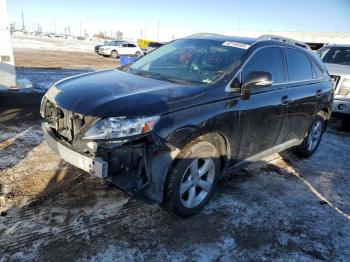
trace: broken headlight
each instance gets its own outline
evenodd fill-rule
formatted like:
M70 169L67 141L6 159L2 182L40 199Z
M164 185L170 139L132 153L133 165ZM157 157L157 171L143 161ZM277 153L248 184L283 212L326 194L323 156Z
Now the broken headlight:
M156 122L159 118L159 115L154 117L131 118L121 117L111 117L99 120L95 125L88 129L83 138L84 139L89 139L93 140L98 139L112 139L128 137L141 134L147 133L151 131Z

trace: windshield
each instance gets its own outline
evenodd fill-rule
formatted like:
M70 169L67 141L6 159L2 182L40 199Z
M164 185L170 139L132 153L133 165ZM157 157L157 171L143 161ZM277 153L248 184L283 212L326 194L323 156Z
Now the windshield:
M142 74L149 77L159 76L164 79L179 80L198 83L211 84L220 80L226 73L234 68L238 63L239 58L243 55L245 49L234 47L226 43L232 43L214 40L179 39L157 49L133 63L129 69L129 73Z
M317 52L320 54L321 59L324 63L328 63L344 65L350 65L350 47L326 47L321 49Z

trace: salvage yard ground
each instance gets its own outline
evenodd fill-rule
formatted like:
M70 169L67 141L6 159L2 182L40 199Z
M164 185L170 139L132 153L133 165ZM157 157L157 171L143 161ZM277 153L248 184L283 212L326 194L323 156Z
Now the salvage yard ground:
M171 259L177 261L189 260L208 261L217 260L230 261L234 260L249 261L346 261L350 256L350 163L349 159L350 135L333 129L326 133L320 147L314 156L306 160L300 159L289 153L274 156L246 168L222 180L214 197L200 215L187 219L173 219L157 205L147 205L131 199L117 189L59 159L43 141L38 119L24 122L0 124L0 182L1 186L0 207L0 257L5 261L59 260L64 261L160 261Z

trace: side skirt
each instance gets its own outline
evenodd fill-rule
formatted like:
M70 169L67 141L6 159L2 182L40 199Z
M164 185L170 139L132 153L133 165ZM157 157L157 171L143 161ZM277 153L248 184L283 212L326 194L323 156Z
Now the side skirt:
M295 139L293 139L288 141L257 154L246 159L241 161L228 169L230 173L238 170L247 165L251 163L256 162L264 158L273 154L281 152L289 148L300 145L303 141L304 140Z

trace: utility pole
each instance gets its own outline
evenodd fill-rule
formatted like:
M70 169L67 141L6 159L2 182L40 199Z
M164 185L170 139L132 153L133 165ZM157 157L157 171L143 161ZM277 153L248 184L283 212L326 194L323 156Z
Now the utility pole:
M81 38L82 34L82 23L80 21L80 33L79 35Z
M157 42L159 42L159 27L160 23L158 20L157 25Z
M22 29L24 32L25 28L24 17L23 10L21 10L22 24Z

